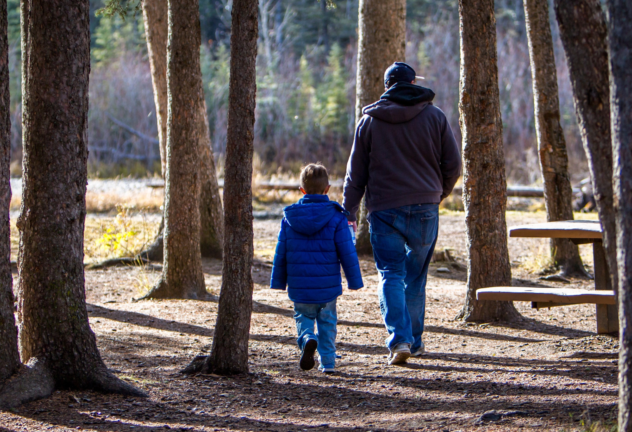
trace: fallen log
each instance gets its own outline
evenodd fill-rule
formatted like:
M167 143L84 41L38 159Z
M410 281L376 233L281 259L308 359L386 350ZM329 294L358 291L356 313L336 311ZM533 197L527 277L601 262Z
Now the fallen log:
M544 192L543 188L537 187L513 185L507 186L507 196L510 197L533 198L544 198ZM257 189L266 190L284 190L282 191L298 190L300 184L293 182L283 182L261 181L263 182L258 182L253 186ZM336 180L331 182L331 189L338 189L342 188L343 184L342 180ZM148 187L157 188L164 188L164 181L157 181L148 184ZM462 195L462 186L456 186L453 190L453 194ZM224 183L224 179L218 179L219 187L223 189ZM573 190L574 193L579 192L579 189L575 188Z

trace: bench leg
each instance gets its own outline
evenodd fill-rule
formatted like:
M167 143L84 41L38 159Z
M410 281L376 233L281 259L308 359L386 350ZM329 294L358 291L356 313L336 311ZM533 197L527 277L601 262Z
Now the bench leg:
M595 289L598 290L612 290L612 287L607 265L605 252L602 241L597 241L593 243ZM596 305L597 331L600 334L605 334L618 332L619 328L618 313L617 305Z

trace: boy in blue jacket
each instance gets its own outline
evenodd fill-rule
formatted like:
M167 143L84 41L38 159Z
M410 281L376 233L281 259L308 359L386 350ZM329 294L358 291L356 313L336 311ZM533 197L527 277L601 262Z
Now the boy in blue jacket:
M293 301L298 335L298 345L302 352L299 366L304 370L313 369L315 350L319 351L320 371L327 373L334 372L336 355L335 346L337 327L336 298L342 294L341 263L345 272L350 290L364 287L356 251L346 217L348 213L336 202L330 201L327 195L329 188L328 174L324 165L310 164L303 169L300 176L301 192L305 195L298 203L285 208L274 259L271 280L271 288L285 290L287 285L289 298ZM319 331L314 333L315 322Z

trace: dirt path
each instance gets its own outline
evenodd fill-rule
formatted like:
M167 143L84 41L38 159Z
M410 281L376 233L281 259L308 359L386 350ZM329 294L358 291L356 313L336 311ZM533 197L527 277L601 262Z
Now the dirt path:
M251 375L223 379L215 375L185 377L177 373L196 355L210 350L221 276L221 261L204 261L207 285L214 298L210 301L132 301L160 275L159 270L134 267L89 271L86 275L90 319L106 364L122 377L145 389L151 396L145 400L78 391L62 391L45 400L30 403L10 413L0 413L0 431L81 430L106 431L155 431L178 430L203 431L427 431L590 430L587 425L614 421L617 395L616 375L617 337L595 335L595 306L583 305L535 311L525 303L516 303L525 320L511 325L482 324L470 325L452 320L464 301L466 272L451 268L450 274L436 271L446 263L433 263L428 282L426 331L424 338L428 353L404 367L386 366L385 332L380 318L376 292L377 277L372 260L362 260L366 288L356 292L346 291L339 300L338 373L327 376L316 371L304 372L298 368L291 304L284 293L267 289L270 265L279 221L256 221L256 249L258 264L253 270L256 281L250 347ZM510 239L510 252L516 284L542 283L529 270L535 255L544 253L547 241ZM464 258L465 238L462 213L442 215L439 248L451 247L457 257ZM541 214L509 213L509 225L543 219ZM590 281L573 281L576 286L590 287ZM582 246L582 255L590 256L590 249Z

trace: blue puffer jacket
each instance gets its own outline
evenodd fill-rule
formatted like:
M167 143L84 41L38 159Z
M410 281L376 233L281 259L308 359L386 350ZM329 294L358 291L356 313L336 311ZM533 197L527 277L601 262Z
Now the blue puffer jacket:
M298 203L285 208L274 259L271 280L271 289L285 289L287 284L289 298L296 303L320 304L330 302L342 294L340 265L342 264L350 289L358 289L364 287L358 260L346 217L347 212L337 203L329 200L328 195L305 195Z

